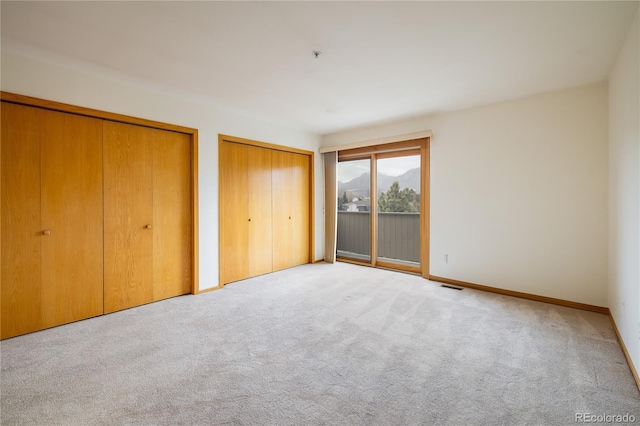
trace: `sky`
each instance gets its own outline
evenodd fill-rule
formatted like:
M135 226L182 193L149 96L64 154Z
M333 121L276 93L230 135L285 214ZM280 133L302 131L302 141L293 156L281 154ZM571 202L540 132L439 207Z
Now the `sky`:
M410 156L387 158L378 160L378 172L393 176L397 176L402 174L409 170L420 166L420 157L417 155ZM347 182L369 171L369 159L360 160L344 161L338 163L338 181Z

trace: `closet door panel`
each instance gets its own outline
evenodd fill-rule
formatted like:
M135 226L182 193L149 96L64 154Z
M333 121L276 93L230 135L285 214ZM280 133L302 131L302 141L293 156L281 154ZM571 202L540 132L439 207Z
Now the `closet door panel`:
M104 122L104 251L104 309L106 313L144 304L153 301L153 193L152 130L144 127L113 122Z
M220 223L220 280L222 284L248 278L249 274L249 229L248 224L249 220L248 201L248 147L244 145L223 141L219 159L220 169L220 196L219 201Z
M271 182L272 168L272 151L268 149L248 146L248 197L249 219L248 225L249 231L248 257L249 261L249 276L255 276L271 272L273 268L273 241L271 204L272 196L272 186Z
M294 173L293 172L293 154L281 151L273 151L272 156L273 165L272 174L273 195L272 199L273 217L273 270L280 270L293 266L292 256L293 246L293 231L292 222L293 214L292 197Z
M191 292L192 272L192 248L191 171L191 144L189 135L169 131L153 130L153 236L153 291L154 301L185 294Z
M310 172L308 156L265 147L226 141L222 141L220 152L220 265L222 284L287 268L309 262L309 194Z
M41 156L42 228L49 233L42 236L42 303L43 327L49 327L99 315L103 313L103 238L102 169L102 120L58 112L43 111L41 138Z
M41 198L40 185L40 124L42 111L39 109L1 102L1 145L0 152L2 192L1 199L2 258L1 263L1 337L6 338L38 330L41 326L41 242L42 236L40 202Z
M310 180L309 176L310 168L310 164L309 156L298 154L291 154L293 163L292 172L293 173L292 182L293 187L291 192L292 200L292 264L299 265L309 263L309 226L310 208L309 204L310 196Z

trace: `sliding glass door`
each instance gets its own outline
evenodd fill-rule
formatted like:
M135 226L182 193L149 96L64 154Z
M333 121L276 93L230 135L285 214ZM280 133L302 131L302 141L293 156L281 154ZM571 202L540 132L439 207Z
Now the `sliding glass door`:
M426 276L429 272L422 265L428 262L428 228L427 224L428 178L428 139L419 139L380 146L344 151L338 153L337 236L336 255L339 260L421 273Z
M420 154L408 154L402 152L377 156L377 233L377 261L378 265L389 264L403 266L420 271L420 207L421 181Z
M371 262L371 186L370 172L371 168L370 159L366 158L339 162L337 170L338 188L337 213L338 217L337 224L337 256L351 259L368 263Z

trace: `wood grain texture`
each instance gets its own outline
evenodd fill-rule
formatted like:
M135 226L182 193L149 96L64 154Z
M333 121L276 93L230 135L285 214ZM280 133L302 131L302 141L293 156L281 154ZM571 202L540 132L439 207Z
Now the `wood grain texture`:
M103 220L102 175L102 120L64 113L43 110L41 142L42 229L51 230L51 234L42 238L42 327L50 327L103 314Z
M198 133L197 129L140 118L73 105L1 91L0 96L3 102L19 105L32 106L48 110L72 113L78 115L108 120L114 122L132 124L186 134L190 137L192 162L191 183L192 233L192 251L193 255L192 264L192 292L197 294L199 285L198 262L198 223L198 138Z
M153 301L153 229L145 229L145 225L153 225L153 191L152 132L149 128L122 123L104 122L104 312L107 313L139 305Z
M293 181L295 177L294 171L293 154L280 151L274 151L272 155L272 189L273 193L272 202L273 219L272 223L273 229L273 270L276 271L288 268L294 265L293 258L293 200L292 194L295 187Z
M219 190L220 252L220 283L224 284L249 277L249 243L248 222L249 218L248 203L248 183L247 179L248 161L248 147L240 144L221 141L219 147L219 168L220 186Z
M101 314L106 306L111 311L137 305L161 298L197 291L197 219L197 130L18 95L0 92L2 100L2 140L0 146L0 195L2 199L2 215L0 221L0 273L1 339ZM179 160L166 179L155 177L172 196L160 191L157 201L172 219L179 218L180 225L165 234L162 227L154 234L153 220L172 222L163 216L153 218L152 174L154 159L144 141L140 146L139 140L152 139L154 131L165 137L179 139L176 150L166 154L165 166ZM166 249L179 238L178 256L161 262L164 269L158 276L181 276L179 290L163 288L153 295L153 235L158 235L156 246ZM110 222L104 218L103 195L120 202L111 204ZM119 165L104 174L109 183L103 180L103 164ZM113 150L102 145L103 136L108 140L110 134ZM131 225L141 216L145 217L138 226ZM142 256L134 253L142 247L146 247ZM102 129L104 119L113 120ZM106 221L113 226L105 232ZM105 234L111 238L109 242L104 241ZM147 163L140 167L143 156ZM111 265L108 272L103 265ZM179 273L165 271L172 268ZM112 299L105 302L105 294ZM174 203L180 197L180 206Z
M309 262L314 263L319 262L315 258L315 187L315 157L313 152L309 157L309 186L308 190L309 196L308 204L309 212L309 227L308 231L309 235Z
M41 242L42 236L40 202L41 198L40 185L40 126L42 111L35 108L9 104L1 102L1 173L2 187L1 202L2 252L1 289L1 338L7 338L41 329Z
M273 241L272 218L272 184L271 180L272 174L272 150L253 146L247 146L248 154L247 175L248 191L248 216L251 221L247 221L249 241L248 248L249 270L249 276L255 276L271 272L273 268Z
M305 155L297 154L289 154L292 158L292 190L291 194L292 222L292 266L299 265L308 263L312 261L310 257L310 236L309 232L310 226L310 157Z
M194 130L190 136L191 148L191 192L192 232L191 236L192 246L192 271L191 294L199 294L199 214L198 159L198 131Z
M311 166L312 152L284 147L219 134L219 157L220 185L219 189L220 269L220 285L226 283L286 268L311 261L312 245L312 194L313 176ZM294 199L300 203L294 207Z
M191 177L191 145L189 136L179 133L153 129L151 131L153 142L153 301L190 293L191 289L192 275L192 246Z

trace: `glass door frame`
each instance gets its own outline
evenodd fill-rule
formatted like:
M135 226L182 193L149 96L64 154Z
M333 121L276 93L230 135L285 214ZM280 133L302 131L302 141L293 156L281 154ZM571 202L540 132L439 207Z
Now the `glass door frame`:
M430 171L429 167L430 161L429 138L424 138L338 151L338 162L342 161L362 159L370 159L370 191L371 195L370 218L370 236L370 262L361 261L342 256L336 255L336 260L367 266L391 269L420 274L425 278L429 278L429 234L430 210L429 181ZM420 155L420 266L416 267L388 262L379 261L377 254L378 203L377 180L377 159L390 158L410 155Z

